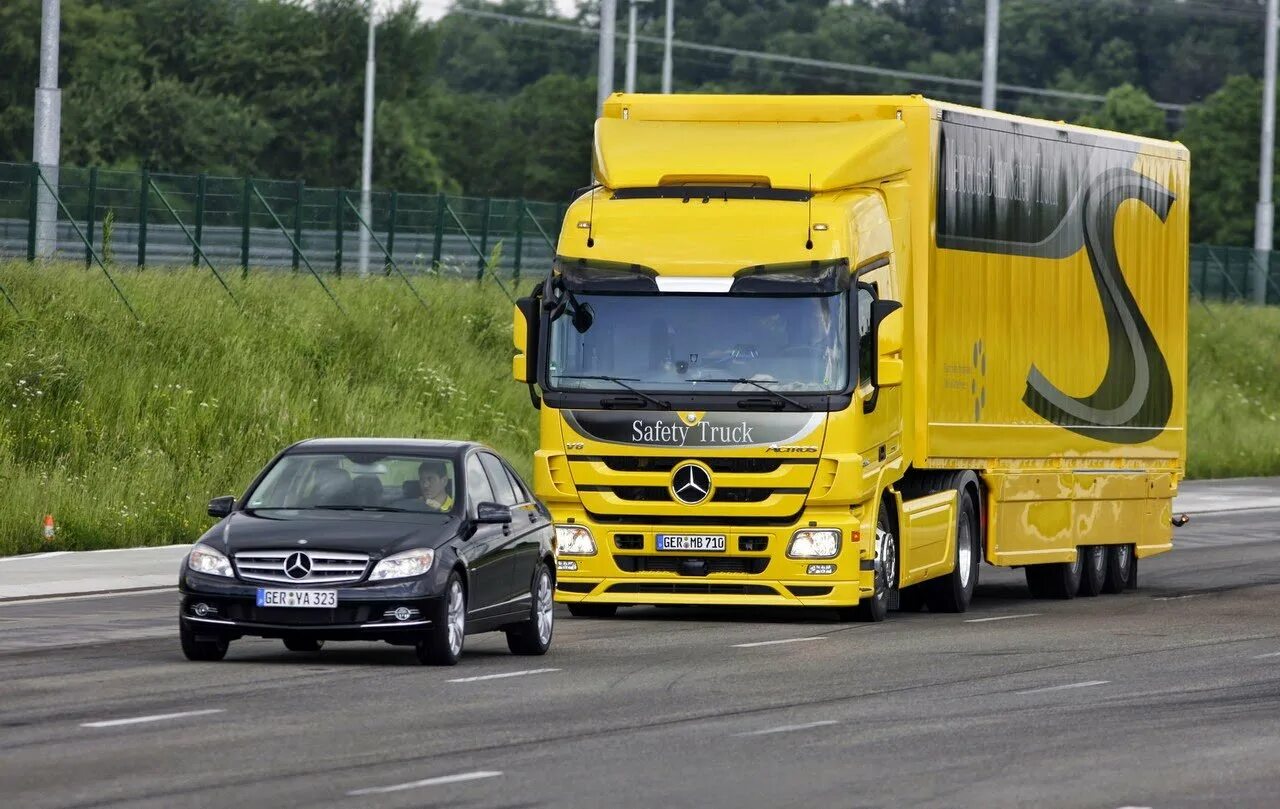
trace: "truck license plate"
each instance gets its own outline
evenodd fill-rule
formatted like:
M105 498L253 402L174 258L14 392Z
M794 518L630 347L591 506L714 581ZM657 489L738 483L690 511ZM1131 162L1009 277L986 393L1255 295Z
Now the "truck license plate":
M685 535L657 534L655 538L657 551L664 551L721 552L726 551L726 535Z
M337 590L294 590L258 588L256 602L258 607L313 608L335 608L337 604Z

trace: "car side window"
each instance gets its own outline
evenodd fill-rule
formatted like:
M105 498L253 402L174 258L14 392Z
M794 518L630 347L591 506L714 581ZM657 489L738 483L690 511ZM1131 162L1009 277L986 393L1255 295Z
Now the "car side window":
M532 502L533 499L530 495L527 488L516 474L504 463L503 467L517 496L518 502L523 503Z
M496 502L509 506L515 506L519 501L501 462L493 455L486 453L481 453L479 457L484 468L487 473L497 498Z
M466 476L468 496L470 501L473 505L485 502L496 502L495 496L492 487L477 455L471 455L466 462Z
M869 384L873 378L873 372L876 355L871 326L872 316L872 303L876 300L875 288L861 284L857 289L858 349L859 385Z

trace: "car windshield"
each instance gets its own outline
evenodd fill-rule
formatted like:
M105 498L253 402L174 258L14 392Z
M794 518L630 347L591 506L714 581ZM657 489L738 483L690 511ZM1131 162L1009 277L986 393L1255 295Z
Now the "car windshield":
M453 512L457 496L453 461L447 458L407 455L359 453L296 453L280 459L248 497L247 508L260 510L277 509L302 509L442 513Z
M655 392L739 392L764 387L779 391L829 393L844 391L848 381L847 297L843 294L803 296L719 295L617 295L580 293L574 296L578 307L589 307L593 317L577 320L588 327L580 333L571 314L556 319L551 326L548 374L551 387L561 390L623 391L625 386L601 378L610 375L634 389Z

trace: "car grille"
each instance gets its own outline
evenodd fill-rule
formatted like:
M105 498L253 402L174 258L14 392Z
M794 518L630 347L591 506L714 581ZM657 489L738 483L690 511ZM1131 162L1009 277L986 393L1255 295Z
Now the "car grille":
M326 551L270 550L256 550L235 553L235 565L241 578L252 581L306 585L332 585L355 582L363 578L369 563L368 554ZM310 561L310 572L301 577L290 576L286 569L286 562L296 554L303 554Z

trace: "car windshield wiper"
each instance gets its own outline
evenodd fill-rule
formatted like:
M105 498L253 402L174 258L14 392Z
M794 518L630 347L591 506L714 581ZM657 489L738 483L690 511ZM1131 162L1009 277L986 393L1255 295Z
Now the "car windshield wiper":
M793 406L801 410L808 410L811 409L796 400L781 393L769 387L757 380L750 379L743 377L736 378L706 378L694 380L698 382L729 383L752 385L768 393L780 401Z
M661 409L671 409L670 403L661 401L627 383L642 381L634 378L622 378L606 375L557 375L561 379L594 380L611 382L631 392L657 407Z
M309 508L321 510L339 510L362 511L390 512L399 513L420 513L413 510L398 507L384 506L357 505L317 505Z

